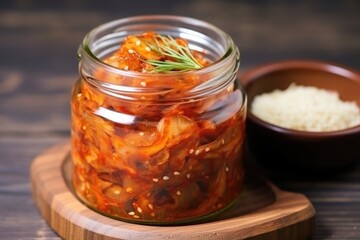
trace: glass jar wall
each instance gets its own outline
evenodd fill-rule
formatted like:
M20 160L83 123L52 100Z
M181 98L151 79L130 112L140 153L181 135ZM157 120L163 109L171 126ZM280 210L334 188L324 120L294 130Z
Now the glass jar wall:
M101 213L121 220L147 224L176 224L202 220L215 215L230 206L237 198L241 190L244 175L243 160L245 133L246 99L244 91L236 80L239 63L239 53L231 38L221 30L205 22L190 18L171 16L141 16L119 20L101 25L90 32L85 38L79 49L79 66L80 78L74 86L71 102L72 126L71 134L73 169L73 185L77 195L87 206ZM103 62L116 51L127 36L142 34L149 31L186 40L190 48L204 54L210 65L197 70L162 73L150 73L121 70Z

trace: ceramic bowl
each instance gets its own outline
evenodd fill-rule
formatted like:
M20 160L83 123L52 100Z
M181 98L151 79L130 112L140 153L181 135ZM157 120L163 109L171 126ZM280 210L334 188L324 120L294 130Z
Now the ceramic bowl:
M244 86L248 97L247 136L248 145L251 152L259 162L265 166L298 171L329 170L337 170L341 168L345 168L360 162L360 125L342 130L327 132L312 132L292 130L269 123L258 118L252 114L250 107L255 96L278 89L285 89L292 83L299 85L310 86L335 91L339 93L341 99L347 101L355 101L360 107L360 74L350 68L328 63L312 61L305 61L297 60L273 63L253 68L240 75L240 79Z

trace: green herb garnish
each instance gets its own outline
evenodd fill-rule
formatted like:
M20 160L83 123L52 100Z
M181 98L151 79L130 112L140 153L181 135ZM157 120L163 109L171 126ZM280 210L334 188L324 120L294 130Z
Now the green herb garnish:
M197 69L199 69L203 67L196 59L191 52L188 46L183 46L176 42L177 41L170 36L165 37L161 35L156 35L155 40L155 44L148 43L147 45L154 51L162 55L167 57L169 59L163 60L147 60L146 62L154 67L154 71L157 72L182 71Z

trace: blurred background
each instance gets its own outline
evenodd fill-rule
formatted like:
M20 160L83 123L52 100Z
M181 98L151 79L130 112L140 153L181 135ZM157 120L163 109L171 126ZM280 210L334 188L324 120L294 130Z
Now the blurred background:
M360 0L320 0L314 1L296 0L123 0L0 0L0 239L59 239L39 215L32 200L29 179L29 169L32 159L42 151L52 145L69 139L70 131L70 110L69 105L71 88L78 77L77 49L85 34L98 25L111 20L137 15L158 14L168 14L195 17L212 23L230 34L241 51L241 61L240 72L262 64L287 59L314 59L344 65L360 71ZM360 179L359 170L335 177L326 182L283 182L281 186L286 189L305 193L314 204L317 210L317 228L314 239L360 239Z
M212 23L230 34L241 51L241 71L260 64L286 59L312 59L328 61L360 69L360 1L356 0L281 1L251 0L244 1L236 0L184 0L180 1L168 0L108 0L104 1L92 0L16 0L12 1L2 0L0 4L0 120L0 132L17 131L15 132L32 131L68 131L69 125L68 96L71 86L77 77L77 64L76 51L85 34L99 24L116 19L135 15L154 14L171 14L195 17ZM26 108L29 99L34 103L31 110ZM42 94L48 95L48 101L42 101ZM42 114L43 109L48 109L47 115Z

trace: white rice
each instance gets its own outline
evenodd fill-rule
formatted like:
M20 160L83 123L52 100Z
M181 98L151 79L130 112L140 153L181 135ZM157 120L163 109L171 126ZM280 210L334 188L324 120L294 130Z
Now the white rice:
M281 127L297 130L314 132L333 131L349 128L360 124L360 109L355 102L346 102L341 100L338 93L314 87L291 84L286 90L276 90L256 96L253 101L251 106L251 110L254 115L263 120Z

